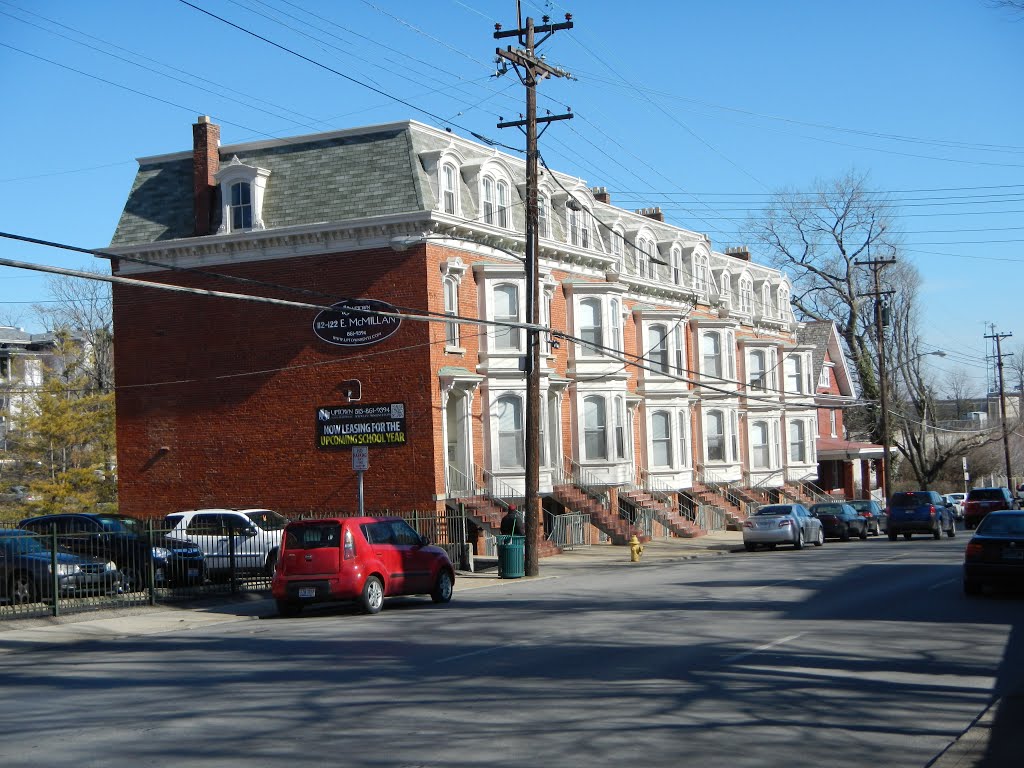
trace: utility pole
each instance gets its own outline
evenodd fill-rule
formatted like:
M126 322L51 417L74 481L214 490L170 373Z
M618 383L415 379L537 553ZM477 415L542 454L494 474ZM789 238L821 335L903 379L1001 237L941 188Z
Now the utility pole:
M1004 355L1001 351L1001 340L1012 336L1012 333L996 333L993 325L991 334L983 337L994 340L996 348L996 363L998 374L999 401L1002 426L1002 434L1007 485L1011 488L1011 493L1017 493L1012 489L1013 479L1011 472L1011 466L1009 446L1009 433L1005 397L1004 370L1003 357L1013 354L1008 352Z
M511 63L526 89L526 119L499 123L498 128L518 127L526 132L526 175L527 179L525 263L526 281L526 312L531 326L527 332L525 447L525 576L536 576L539 572L539 543L542 530L540 490L540 383L541 363L539 326L540 322L538 243L538 122L548 123L571 118L572 114L538 118L536 112L536 84L545 77L567 77L568 73L548 65L535 55L535 49L556 31L572 28L571 14L566 14L564 23L551 24L545 15L541 26L535 26L532 18L528 17L524 26L522 19L521 3L517 0L517 30L502 31L501 24L495 24L494 39L516 37L523 49L495 49L499 59ZM545 35L538 42L534 36L538 33Z
M873 272L874 292L859 294L863 296L871 296L875 298L874 313L876 338L878 349L879 393L881 416L881 433L883 448L882 464L884 504L888 504L891 493L890 468L890 440L885 339L885 328L888 324L887 309L884 305L884 297L895 292L891 290L882 291L880 277L882 268L895 262L895 258L885 259L870 259L854 262L858 265L867 265Z

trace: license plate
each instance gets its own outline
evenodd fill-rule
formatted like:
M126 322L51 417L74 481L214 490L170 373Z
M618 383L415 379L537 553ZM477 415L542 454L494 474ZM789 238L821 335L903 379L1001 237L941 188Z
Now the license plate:
M1024 560L1024 550L1005 550L1002 554L1002 558L1006 560Z
M195 568L189 568L187 571L187 576L189 579L198 578L199 574L199 569Z
M316 588L312 587L306 587L304 588L299 588L298 593L299 598L312 598L316 596Z

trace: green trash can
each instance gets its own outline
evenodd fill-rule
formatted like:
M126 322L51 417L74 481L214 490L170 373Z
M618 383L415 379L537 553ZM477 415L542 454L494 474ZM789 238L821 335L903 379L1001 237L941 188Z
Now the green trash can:
M499 578L519 578L525 576L525 536L507 535L496 535L498 562L498 572Z

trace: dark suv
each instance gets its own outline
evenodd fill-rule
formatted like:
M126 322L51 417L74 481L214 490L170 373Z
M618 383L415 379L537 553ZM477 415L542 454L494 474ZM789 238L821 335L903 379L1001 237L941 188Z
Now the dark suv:
M896 493L890 498L886 512L887 516L887 533L890 541L896 540L898 534L902 533L905 539L910 539L914 533L932 534L935 539L939 539L944 530L949 538L955 537L955 514L938 492L921 490Z
M138 519L118 514L84 513L61 513L30 518L20 522L18 527L39 534L49 534L55 525L58 544L63 549L85 557L101 557L114 562L122 574L125 591L136 591L149 584L150 558L153 564L154 586L201 584L204 579L204 558L201 549L191 542L154 533L150 543L147 528Z
M975 528L990 511L1017 509L1017 506L1008 488L1004 487L988 487L986 488L977 488L969 490L964 503L964 520L966 528L971 529Z

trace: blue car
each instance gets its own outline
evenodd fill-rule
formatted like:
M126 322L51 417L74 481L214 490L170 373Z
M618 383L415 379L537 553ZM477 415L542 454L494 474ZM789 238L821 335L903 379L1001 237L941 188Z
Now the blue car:
M19 529L0 529L0 594L8 603L23 604L52 598L54 590L53 555L38 536ZM121 590L122 576L113 562L100 558L84 557L64 552L56 552L56 584L61 596L117 593Z
M905 539L910 539L914 533L931 534L934 539L940 539L944 531L950 539L956 535L955 514L940 494L933 491L909 491L893 494L889 501L887 509L887 533L890 541L895 541L898 535L902 534Z

